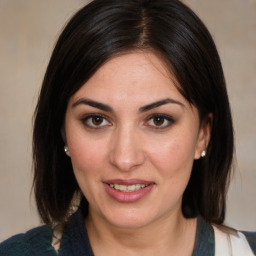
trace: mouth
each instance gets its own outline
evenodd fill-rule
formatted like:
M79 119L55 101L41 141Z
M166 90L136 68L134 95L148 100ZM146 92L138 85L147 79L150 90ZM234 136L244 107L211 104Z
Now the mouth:
M104 181L103 183L109 196L119 202L126 203L131 203L139 200L145 197L153 188L155 184L156 183L142 180L138 180L132 179L134 180L114 180Z
M147 187L146 185L142 184L125 185L115 184L108 184L110 187L115 189L116 190L123 192L134 192L144 188Z

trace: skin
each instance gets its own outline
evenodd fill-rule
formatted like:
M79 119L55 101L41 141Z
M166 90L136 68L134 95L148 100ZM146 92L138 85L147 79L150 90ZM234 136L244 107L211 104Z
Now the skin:
M198 110L181 95L175 85L177 83L164 64L162 60L152 53L135 51L112 58L99 69L70 99L67 109L65 121L65 137L76 178L81 189L89 203L89 217L85 220L89 236L95 255L141 255L145 253L149 255L179 255L192 255L195 240L196 228L196 219L184 219L181 210L182 196L189 180L194 160L201 158L201 152L206 149L210 138L210 126L208 122L204 122L200 125ZM120 179L124 180L135 179L150 181L154 183L153 188L142 198L136 202L128 203L119 202L110 197L102 182L112 179ZM109 109L100 109L98 105L91 106L91 100L108 106ZM167 99L172 99L159 106L151 106L151 109L144 107Z

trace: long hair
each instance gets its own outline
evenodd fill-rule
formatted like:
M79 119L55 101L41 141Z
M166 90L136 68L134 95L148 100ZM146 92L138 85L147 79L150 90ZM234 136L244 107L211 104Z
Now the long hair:
M212 38L207 29L197 16L184 4L176 0L95 0L76 13L67 24L60 36L53 51L43 82L35 113L33 140L34 177L34 188L38 211L43 221L48 224L55 222L63 223L67 218L73 197L80 191L72 169L71 161L63 151L64 143L61 133L68 101L73 94L105 63L111 58L123 53L138 49L153 52L159 55L179 83L179 90L186 99L198 109L201 121L211 112L213 116L211 136L206 157L194 162L191 177L183 196L182 209L184 216L188 218L200 215L210 222L221 224L225 216L225 201L233 154L233 130L230 109L223 72L219 56ZM83 197L84 207L88 207L87 201Z

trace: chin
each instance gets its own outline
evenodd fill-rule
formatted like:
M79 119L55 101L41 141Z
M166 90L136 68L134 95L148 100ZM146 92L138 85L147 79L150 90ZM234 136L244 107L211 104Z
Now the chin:
M124 229L138 229L146 226L154 222L156 218L153 214L148 216L148 212L139 212L134 209L135 210L129 209L131 210L116 211L118 212L113 211L108 215L104 215L105 220L111 225L117 228Z
M111 220L109 221L112 226L116 227L116 228L129 230L130 229L138 229L142 228L146 226L151 222L149 221L143 220L138 218L136 219L131 219L125 218L127 219Z

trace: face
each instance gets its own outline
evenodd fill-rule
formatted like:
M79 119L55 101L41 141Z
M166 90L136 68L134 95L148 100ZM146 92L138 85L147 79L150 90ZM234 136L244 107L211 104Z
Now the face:
M81 190L89 202L89 214L95 218L120 228L138 228L170 217L174 215L181 215L181 208L182 196L189 180L194 159L200 158L200 154L206 147L209 131L208 125L200 125L197 109L188 103L185 98L181 95L174 84L174 80L161 60L154 54L143 52L132 52L111 59L105 64L70 98L65 119L65 136L75 175Z

